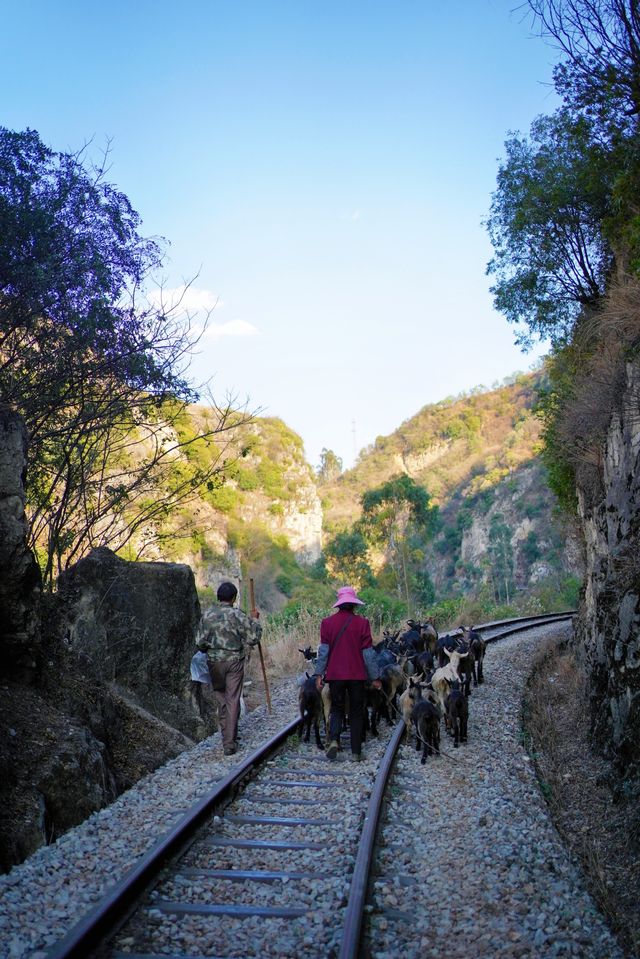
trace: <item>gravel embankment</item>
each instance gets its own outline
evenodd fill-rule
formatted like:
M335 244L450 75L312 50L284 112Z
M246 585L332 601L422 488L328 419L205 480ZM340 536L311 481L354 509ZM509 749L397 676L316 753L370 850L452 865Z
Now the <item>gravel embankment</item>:
M546 626L530 636L515 637L487 650L485 686L473 692L470 704L469 743L454 752L449 738L442 734L443 757L420 764L420 754L404 746L389 820L385 827L372 907L370 953L372 959L447 957L491 957L497 959L580 957L584 959L622 959L622 954L597 911L547 815L531 766L519 740L520 700L536 643L558 632L558 626ZM121 796L116 802L0 878L0 955L9 959L45 959L47 948L60 939L174 822L234 765L237 757L223 758L217 734L177 758ZM272 715L261 705L241 721L241 749L250 751L296 714L296 689L292 680L272 689ZM353 823L336 802L332 843L342 846L352 838ZM370 776L380 747L371 744L367 763L347 766L349 776ZM281 902L299 903L302 891L290 883L283 887ZM320 952L333 956L335 943L324 942ZM300 748L311 758L315 745ZM236 955L231 942L223 954Z
M623 954L587 892L579 869L572 863L550 818L530 761L520 742L520 713L522 693L537 643L571 627L546 626L536 631L535 638L526 633L487 649L484 686L472 690L468 744L454 751L450 738L443 733L441 746L446 755L420 764L420 753L405 749L395 782L396 795L382 833L383 850L378 861L369 939L372 959L426 959L446 954L447 959L553 959L572 956L581 959L620 959Z

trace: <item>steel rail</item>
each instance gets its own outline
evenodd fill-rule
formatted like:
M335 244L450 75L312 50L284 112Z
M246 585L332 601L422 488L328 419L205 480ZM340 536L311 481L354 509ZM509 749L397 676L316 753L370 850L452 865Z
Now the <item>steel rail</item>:
M298 716L231 770L227 776L215 784L214 788L193 806L171 830L157 841L141 858L58 943L54 944L47 953L47 959L91 959L97 947L113 934L130 913L133 905L156 881L161 870L169 860L177 858L185 849L203 823L232 795L235 788L259 765L271 756L300 727ZM340 959L355 959L360 937L365 896L384 793L405 725L402 719L395 729L380 766L366 813L363 833L356 861L346 913ZM513 623L512 628L486 639L491 642L520 631L573 617L575 610L562 613L548 614L490 622L474 628L479 631Z
M526 622L518 620L511 621L517 624L494 635L486 638L485 642L490 643L528 629L565 621L573 618L575 611L568 611L564 613L556 614L550 617L543 615L534 620L530 620ZM495 628L492 626L482 626L478 631L488 628Z
M396 726L379 767L373 789L368 804L351 882L349 898L345 914L339 959L353 959L357 956L360 942L362 923L376 838L379 826L383 800L393 765L404 730L404 721L401 720Z
M405 729L404 719L400 719L395 728L379 768L366 812L363 829L352 877L350 892L343 925L343 932L338 959L358 959L361 955L361 946L362 927L377 836L379 829L384 797L390 776ZM536 616L505 620L476 627L478 631L488 628L495 628L498 624L513 623L518 624L487 639L486 642L493 642L525 630L572 618L576 611L567 611L563 613Z
M534 614L501 620L491 621L481 624L473 628L477 630L484 630L493 628L497 628L503 625L507 626L522 623L531 623L535 626L540 619L546 620L563 619L571 617L577 613L577 609L571 609L557 612Z
M129 912L131 907L153 883L166 862L180 854L200 827L219 805L232 794L235 787L250 774L254 766L261 764L275 752L299 727L298 717L249 755L224 778L217 783L213 790L196 803L172 829L147 851L134 867L98 902L97 906L83 917L58 944L54 945L47 954L48 959L89 959L94 956L96 947L112 934Z
M571 618L576 614L577 610L569 610L555 613L541 614L519 617L514 617L509 619L492 621L476 625L471 627L474 631L482 633L488 630L498 629L502 626L514 625L513 632L528 628L546 624ZM462 634L462 627L458 626L443 632L442 636L448 635L454 637L456 637ZM486 640L490 642L492 638L499 638L502 633L494 637L490 637Z

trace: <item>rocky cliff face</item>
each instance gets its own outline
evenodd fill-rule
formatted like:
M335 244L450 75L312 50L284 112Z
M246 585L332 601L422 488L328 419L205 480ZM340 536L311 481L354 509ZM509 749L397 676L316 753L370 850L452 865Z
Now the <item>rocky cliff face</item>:
M623 770L630 776L640 775L640 596L640 362L626 364L626 387L618 408L612 415L601 462L578 474L579 509L585 534L587 563L584 598L577 628L585 649L591 681L592 714L594 731L602 746L617 758Z
M321 503L315 486L307 474L304 482L299 487L295 501L285 509L281 522L274 531L284 533L294 554L300 563L308 565L320 558L323 516Z
M411 450L404 451L393 455L393 462L398 473L405 472L413 478L417 477L444 457L449 451L452 445L451 440L431 443L427 449L419 451Z
M246 523L259 522L274 536L284 536L298 561L307 565L316 561L321 554L323 514L320 498L309 468L301 455L282 464L282 477L287 493L286 497L273 496L262 490L256 490L238 507L238 515Z
M13 673L19 671L27 678L36 668L39 629L38 612L40 592L40 574L34 558L25 543L26 529L24 483L27 443L26 430L21 417L7 406L0 405L0 610L0 656L6 669Z
M5 408L0 412L0 598L2 605L2 636L3 682L0 703L0 869L7 869L113 800L123 790L193 743L178 727L198 737L206 733L189 701L189 665L200 611L191 570L171 564L125 563L108 550L97 550L65 575L58 595L41 597L35 559L25 545L24 498L25 437L21 419Z
M583 547L574 528L554 515L555 500L546 483L544 468L539 460L534 459L512 470L509 476L496 483L474 486L476 479L464 486L442 510L443 528L436 538L428 559L430 575L439 594L452 595L459 591L470 593L489 589L496 601L511 603L519 592L526 593L539 584L548 584L559 578L580 577L584 568Z
M581 550L574 537L565 530L566 538L560 537L560 528L554 528L549 519L553 506L553 501L541 478L540 463L535 463L515 471L508 483L502 483L496 488L494 500L486 511L473 511L470 527L463 532L460 553L462 563L481 568L489 559L495 537L496 523L504 523L515 588L523 589L559 571L573 573L581 570ZM526 498L531 495L538 499L535 506L527 516Z

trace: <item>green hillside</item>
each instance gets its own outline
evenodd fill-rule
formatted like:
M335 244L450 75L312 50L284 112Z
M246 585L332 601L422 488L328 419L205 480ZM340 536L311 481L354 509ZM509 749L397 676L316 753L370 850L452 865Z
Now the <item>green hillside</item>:
M581 551L574 534L557 515L555 500L548 487L546 473L539 456L540 424L533 411L542 373L518 374L493 390L478 390L425 407L389 435L378 437L372 446L362 451L354 468L320 485L323 506L325 551L332 573L352 571L352 577L403 598L406 606L425 612L443 606L450 614L475 601L483 608L521 608L523 604L568 605L575 601L581 570ZM401 576L398 555L392 556L389 549L361 543L367 554L367 564L354 565L352 554L363 522L363 496L368 490L380 489L402 475L427 492L438 513L428 536L415 529L407 530Z
M258 417L232 425L222 433L211 434L210 409L191 405L165 421L161 410L151 436L172 448L164 481L190 492L163 510L152 509L121 546L110 544L123 558L172 560L192 566L203 602L211 601L219 579L231 577L245 584L254 578L257 602L265 613L295 615L296 610L327 608L336 586L348 581L366 591L369 606L390 619L425 613L436 608L459 609L461 601L480 599L488 605L511 606L552 579L561 585L579 569L579 557L570 537L554 521L554 503L538 453L539 423L532 411L541 374L517 375L493 390L477 390L424 407L389 436L382 436L360 454L356 467L323 482L304 459L302 439L279 419ZM157 486L144 493L150 504L163 501L165 488Z
M388 436L379 436L373 444L362 451L354 468L342 474L336 481L321 487L326 530L330 532L354 520L359 512L359 499L363 491L371 488L404 471L426 487L437 505L445 505L455 493L467 486L470 494L493 487L520 465L536 456L540 425L532 413L536 386L541 374L519 374L510 382L489 391L476 391L426 406Z

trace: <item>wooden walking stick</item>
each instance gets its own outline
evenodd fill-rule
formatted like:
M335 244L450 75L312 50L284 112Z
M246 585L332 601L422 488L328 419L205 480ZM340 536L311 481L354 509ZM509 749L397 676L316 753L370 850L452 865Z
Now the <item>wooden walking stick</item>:
M260 642L258 642L257 646L259 654L264 682L266 701L269 714L272 712L271 700L263 653ZM249 584L251 615L255 617L256 611L257 613L255 602L254 582L253 578L249 578Z

